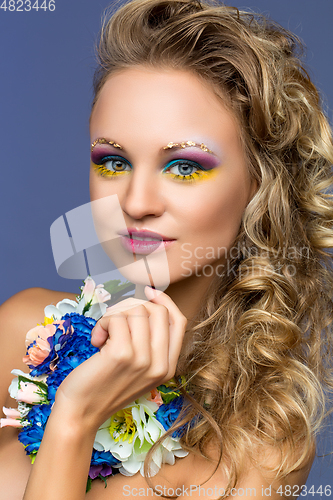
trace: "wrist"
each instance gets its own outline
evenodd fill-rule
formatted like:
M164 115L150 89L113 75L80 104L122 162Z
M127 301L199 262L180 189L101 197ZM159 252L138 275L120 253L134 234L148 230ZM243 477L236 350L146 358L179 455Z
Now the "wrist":
M94 442L95 435L100 425L93 419L93 415L86 414L82 411L77 411L69 405L66 405L59 401L55 401L49 418L48 427L51 427L65 437L77 437L82 440Z
M47 423L39 450L31 472L24 499L39 499L46 498L50 500L61 498L68 498L68 491L72 491L75 482L75 494L69 498L81 499L85 498L85 491L94 441L96 434L92 426L86 425L90 422L75 416L74 412L57 402L53 406ZM73 474L76 478L73 484Z

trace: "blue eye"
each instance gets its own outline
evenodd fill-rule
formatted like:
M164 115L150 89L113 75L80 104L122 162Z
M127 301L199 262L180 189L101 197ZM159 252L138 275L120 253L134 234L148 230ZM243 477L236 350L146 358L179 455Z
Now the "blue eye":
M163 168L162 173L173 179L183 181L194 181L206 179L211 177L214 169L207 170L196 162L188 159L177 159L171 161ZM101 176L108 177L112 177L124 175L128 175L132 170L132 165L124 158L120 156L114 155L103 156L99 158L92 155L92 166Z
M93 166L101 175L106 176L117 176L123 174L128 174L132 169L130 163L122 157L113 155L111 156L107 156L97 160L92 159Z
M129 170L131 170L131 167L129 163L123 158L119 156L107 156L109 157L102 158L102 159L99 164L105 165L104 166L104 167L113 172L121 172L126 171L126 167L129 167Z
M163 173L170 174L172 175L172 178L183 180L193 180L201 176L201 173L205 172L203 168L197 163L190 160L186 160L179 159L171 161L167 164L163 170Z

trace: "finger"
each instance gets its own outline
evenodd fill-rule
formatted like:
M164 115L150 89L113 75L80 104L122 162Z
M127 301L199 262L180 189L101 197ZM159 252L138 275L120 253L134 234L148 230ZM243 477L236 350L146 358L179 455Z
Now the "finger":
M156 362L152 369L156 376L162 378L166 377L170 369L169 365L170 361L169 357L170 341L170 336L171 334L170 329L169 312L166 307L158 304L150 304L145 306L148 310L153 305L153 309L149 317L151 333L151 345L152 359Z
M147 303L147 300L143 300L130 297L112 306L107 308L105 314L104 312L103 318L122 312L129 310L138 306L139 305ZM96 347L100 348L106 341L108 337L107 330L107 321L103 320L101 323L101 318L94 328L91 333L92 337L91 343Z
M179 358L187 323L187 319L181 312L177 306L169 296L162 292L155 290L147 286L145 288L145 294L150 301L156 304L159 304L167 308L169 312L170 338L169 345L169 372L168 376L172 379ZM149 308L148 303L144 307Z
M119 361L128 361L133 358L133 349L132 340L126 315L123 313L119 313L103 319L103 325L101 325L108 333L108 337L106 342L100 352L104 355L111 356L111 359L116 359Z
M113 315L118 315L125 311L125 310L129 308L124 306L116 308L115 306L108 308L106 313L101 317L94 327L91 332L91 342L95 347L99 348L106 342L109 337L109 330L108 332L109 324L109 317ZM121 301L124 303L125 301Z
M181 312L178 307L174 302L168 295L163 292L154 289L147 285L144 290L146 295L150 302L152 302L156 304L160 304L166 307L169 311L170 324L181 322L185 322L186 318Z
M105 329L100 322L97 322L91 333L91 344L96 347L99 348L105 343L109 336L108 330L107 328Z
M102 318L100 319L92 330L91 335L91 342L93 346L99 348L107 341L108 337L108 321L103 319L108 316L122 312L137 306L139 304L147 302L139 299L132 298L128 298L108 308Z
M158 378L160 378L164 372L163 378L168 371L169 367L169 354L170 332L169 310L161 304L154 304L148 301L144 304L144 308L147 310L150 329L150 335L151 357L152 361L151 372Z
M115 313L125 311L147 302L146 300L137 299L133 297L124 300L110 307L108 307L104 315L102 316L108 316Z
M136 369L146 369L150 367L151 363L151 326L149 320L149 312L142 304L122 313L127 317L127 322L129 326L129 330L132 340L133 350L135 354L133 362Z
M113 348L118 349L115 346L116 341L121 340L125 334L132 346L131 348L134 354L133 362L138 369L150 366L151 355L150 334L150 327L147 309L141 303L146 301L141 301L139 306L133 307L129 310L122 311L115 308L109 316L104 315L97 323L92 332L92 344L97 347L101 347L108 339L112 340ZM121 333L117 328L115 319L120 319L120 324L122 328L126 328L126 332ZM128 323L125 325L124 321Z

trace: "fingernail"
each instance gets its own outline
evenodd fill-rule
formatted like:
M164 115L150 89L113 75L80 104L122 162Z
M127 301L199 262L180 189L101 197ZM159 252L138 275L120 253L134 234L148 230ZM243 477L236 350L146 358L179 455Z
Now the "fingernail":
M147 285L144 290L145 294L149 300L157 297L157 293L156 290L151 287Z

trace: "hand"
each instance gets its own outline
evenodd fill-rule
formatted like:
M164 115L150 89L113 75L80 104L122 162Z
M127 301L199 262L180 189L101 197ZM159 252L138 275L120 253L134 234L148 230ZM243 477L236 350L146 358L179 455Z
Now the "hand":
M98 322L92 332L92 343L101 350L72 371L60 386L56 395L56 406L64 404L68 418L83 419L84 424L96 431L101 424L112 414L155 387L169 380L174 376L185 332L187 321L171 298L146 286L145 293L150 302L136 299L127 299L108 309L106 313Z

